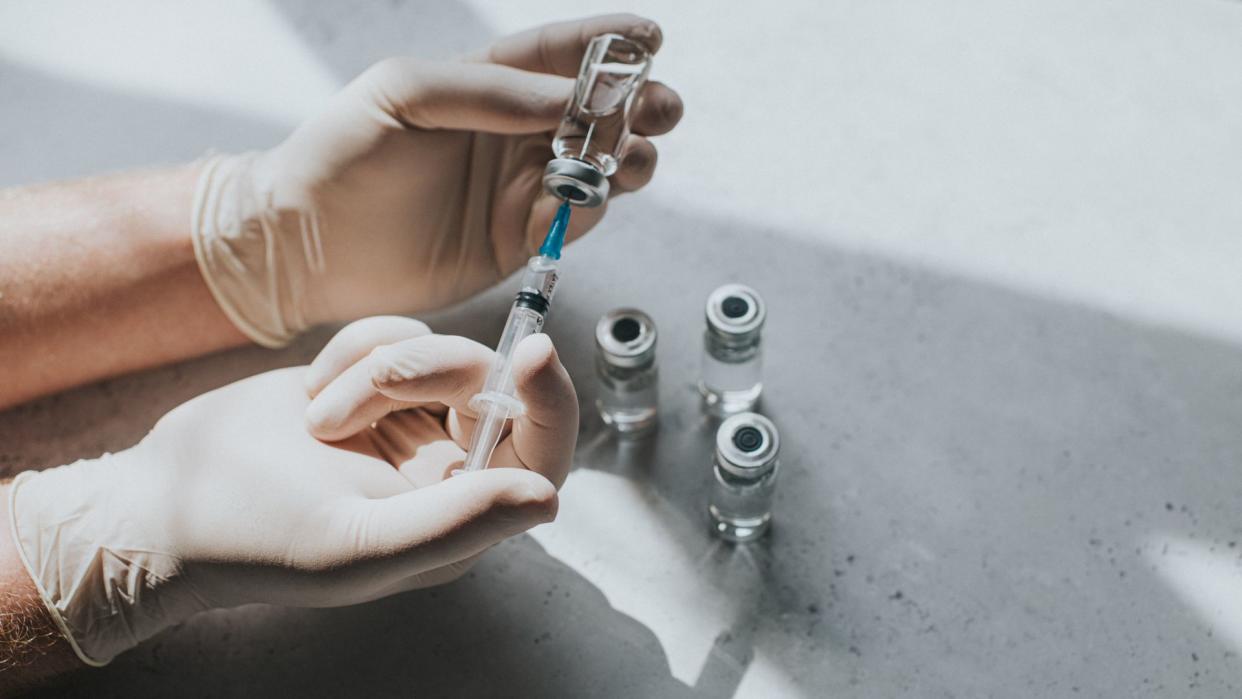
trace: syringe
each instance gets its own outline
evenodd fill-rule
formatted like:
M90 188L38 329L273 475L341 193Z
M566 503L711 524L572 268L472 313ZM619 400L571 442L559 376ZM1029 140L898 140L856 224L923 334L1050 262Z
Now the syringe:
M541 331L548 311L558 278L559 261L570 216L570 206L567 199L558 209L547 235L536 256L529 258L523 277L495 352L496 356L481 392L471 398L468 405L477 414L477 421L462 470L468 471L482 470L486 467L500 439L506 420L523 414L524 405L516 396L512 362L515 349L524 338Z

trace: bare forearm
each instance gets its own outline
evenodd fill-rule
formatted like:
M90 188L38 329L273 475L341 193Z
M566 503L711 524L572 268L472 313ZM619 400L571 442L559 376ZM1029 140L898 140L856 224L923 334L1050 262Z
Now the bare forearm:
M37 589L22 565L13 542L9 524L8 501L8 486L0 487L0 697L11 696L44 682L55 676L83 666L59 632L39 596Z
M199 355L246 342L218 308L198 270L189 233L190 211L196 175L194 165L0 191L0 408L81 383Z

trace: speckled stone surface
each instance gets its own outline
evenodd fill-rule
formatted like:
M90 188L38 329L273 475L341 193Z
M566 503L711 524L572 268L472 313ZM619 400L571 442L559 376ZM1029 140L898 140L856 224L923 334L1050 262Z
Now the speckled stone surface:
M707 213L708 204L675 209L667 196L619 201L598 233L569 248L559 302L548 328L577 384L584 413L575 472L564 489L560 520L500 546L458 583L343 610L250 607L201 615L114 661L38 696L105 697L166 696L852 696L1236 696L1242 684L1242 618L1232 597L1242 595L1242 350L1236 345L836 246L825 220L822 234ZM714 423L701 416L695 389L704 297L728 280L753 284L768 300L764 410L782 430L783 466L772 536L753 546L733 547L712 540L706 528L704 500ZM281 352L245 349L83 388L0 413L0 469L10 474L131 446L165 410L194 395L258 371L308 361L331 333L324 328ZM618 444L592 415L592 329L599 315L620 304L644 308L660 328L662 414L659 433L647 442ZM503 288L427 319L438 331L495 340L511 291ZM194 155L207 138L166 128L170 145L148 135L141 152L98 156L94 164L122 165ZM265 143L271 129L201 114L203 129L231 148ZM62 93L40 86L22 93L23 72L3 67L4 119ZM8 158L1 174L8 183L51 171ZM361 50L333 43L349 70ZM62 174L75 173L70 153L59 152ZM139 108L99 97L119 114Z

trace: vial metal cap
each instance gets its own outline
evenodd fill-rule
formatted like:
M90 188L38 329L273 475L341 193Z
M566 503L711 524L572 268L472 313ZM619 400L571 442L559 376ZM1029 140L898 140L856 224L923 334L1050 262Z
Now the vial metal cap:
M718 429L716 437L716 450L717 462L722 469L734 475L742 477L756 477L774 468L779 452L779 435L775 426L768 418L753 412L738 413L725 420Z
M548 162L543 177L544 190L556 197L569 201L573 205L591 208L600 206L607 198L609 191L609 181L605 175L587 162L571 158L556 158Z
M654 358L657 336L656 327L653 321L646 313L634 308L619 308L608 312L598 320L595 333L596 346L610 365L621 367L637 367L648 363Z
M716 289L709 295L706 305L706 317L708 327L717 334L730 339L743 340L758 336L766 319L766 309L762 298L757 291L748 286L740 284L727 284Z

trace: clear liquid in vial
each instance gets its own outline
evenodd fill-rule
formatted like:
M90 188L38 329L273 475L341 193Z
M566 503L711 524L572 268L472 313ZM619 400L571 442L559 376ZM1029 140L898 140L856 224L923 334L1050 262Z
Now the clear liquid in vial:
M641 64L597 63L589 66L587 79L580 82L578 95L564 117L554 137L553 149L558 157L582 160L592 165L608 177L616 171L623 141L628 132L628 116L635 91L644 77L645 66Z
M742 348L731 348L718 343L710 335L706 340L702 361L702 376L699 388L704 398L705 406L711 414L721 417L750 410L756 405L762 392L762 353L758 343Z
M596 405L604 422L622 435L636 435L645 432L656 425L658 398L658 372L653 362L645 367L627 368L611 366L601 358L597 363L597 375L600 392Z
M770 526L772 504L778 472L778 466L755 479L739 477L725 471L718 465L713 465L714 479L709 507L712 526L718 536L729 541L740 542L752 541L762 536Z

